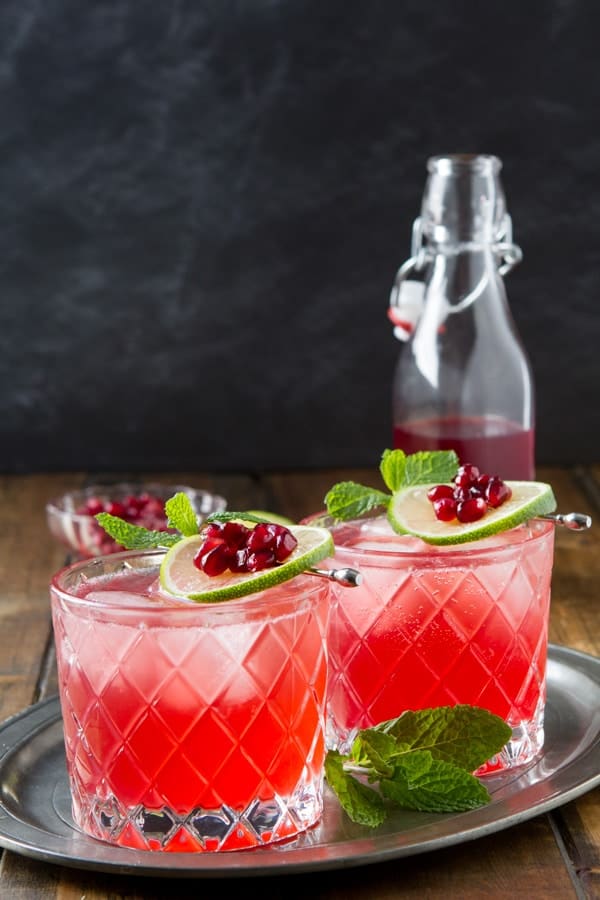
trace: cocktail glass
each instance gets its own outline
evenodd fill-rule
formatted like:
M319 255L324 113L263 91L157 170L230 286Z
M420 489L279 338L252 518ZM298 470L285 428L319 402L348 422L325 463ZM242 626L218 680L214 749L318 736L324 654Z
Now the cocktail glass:
M199 604L162 597L157 579L162 551L117 554L75 564L60 571L51 582L51 598L67 763L75 824L87 834L120 846L159 851L224 851L257 846L295 836L318 821L322 811L326 674L326 626L331 602L329 582L305 575L256 594L223 603Z
M402 711L465 703L482 707L503 718L513 728L513 736L502 752L478 771L480 775L529 763L543 747L549 608L555 525L539 519L483 540L456 546L431 546L414 537L395 535L384 516L351 522L320 521L331 526L335 544L335 565L359 568L364 579L361 586L344 594L331 613L328 637L330 673L327 731L328 744L346 752L358 730L401 715Z

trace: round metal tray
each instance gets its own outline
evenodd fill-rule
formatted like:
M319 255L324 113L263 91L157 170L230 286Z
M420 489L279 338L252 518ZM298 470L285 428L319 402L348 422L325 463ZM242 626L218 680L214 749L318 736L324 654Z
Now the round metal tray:
M486 778L493 800L484 807L466 813L438 815L397 810L376 830L353 824L341 810L334 796L326 790L324 815L319 825L291 842L258 849L223 853L158 853L113 847L83 835L72 823L64 753L61 715L57 696L35 705L0 725L0 846L33 858L77 868L166 877L228 877L273 875L363 865L426 852L469 841L524 821L572 800L600 783L600 659L551 644L549 651L545 749L536 762L525 770Z

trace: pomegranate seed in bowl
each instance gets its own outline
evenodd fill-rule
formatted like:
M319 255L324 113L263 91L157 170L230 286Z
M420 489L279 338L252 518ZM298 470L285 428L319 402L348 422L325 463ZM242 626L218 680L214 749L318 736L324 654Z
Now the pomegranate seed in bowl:
M191 487L154 482L137 484L130 483L100 484L69 492L49 502L46 507L47 522L51 534L70 550L84 559L119 551L124 549L107 535L95 519L96 514L105 512L124 519L134 525L157 531L169 531L164 509L165 502L177 492L184 492L189 496L198 518L199 526L210 513L226 510L226 500L219 495Z

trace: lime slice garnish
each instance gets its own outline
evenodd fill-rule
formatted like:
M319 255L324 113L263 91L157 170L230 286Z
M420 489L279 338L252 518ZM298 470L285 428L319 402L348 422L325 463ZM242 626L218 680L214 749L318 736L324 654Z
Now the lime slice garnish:
M210 576L198 569L192 561L204 538L201 534L185 538L170 548L160 566L160 582L163 589L173 595L200 603L211 603L229 600L269 588L293 578L328 556L333 556L334 546L330 532L326 528L294 525L289 528L298 541L296 548L284 562L276 566L251 573L234 573L227 571L220 575Z
M511 498L495 509L490 508L481 519L471 523L447 522L440 521L436 518L432 504L426 496L431 484L412 487L395 492L388 508L388 517L394 531L400 534L412 534L431 544L442 545L463 543L481 539L512 528L534 517L550 513L556 509L556 502L551 486L545 483L525 481L506 481L512 492Z

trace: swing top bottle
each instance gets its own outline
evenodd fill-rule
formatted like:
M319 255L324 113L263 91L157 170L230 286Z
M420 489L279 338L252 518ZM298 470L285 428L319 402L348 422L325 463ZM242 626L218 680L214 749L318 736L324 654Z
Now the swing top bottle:
M534 479L534 389L530 366L508 306L503 277L521 258L521 250L512 242L512 228L499 175L501 163L497 157L485 155L450 155L430 158L420 217L414 222L412 255L398 271L391 296L389 314L402 345L394 377L393 394L393 443L408 453L428 449L455 449L461 461L513 480Z

